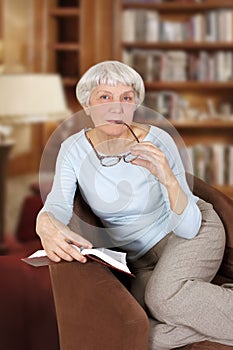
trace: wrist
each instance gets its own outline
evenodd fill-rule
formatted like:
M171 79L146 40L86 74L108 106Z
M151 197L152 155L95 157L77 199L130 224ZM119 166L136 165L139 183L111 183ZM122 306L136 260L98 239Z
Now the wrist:
M168 192L173 191L177 191L181 188L180 187L179 183L175 177L175 176L171 178L166 181L165 186Z
M167 189L170 202L170 207L172 211L179 215L182 214L182 213L186 207L188 202L188 198L186 194L181 187L176 178L175 181L170 182L166 187Z

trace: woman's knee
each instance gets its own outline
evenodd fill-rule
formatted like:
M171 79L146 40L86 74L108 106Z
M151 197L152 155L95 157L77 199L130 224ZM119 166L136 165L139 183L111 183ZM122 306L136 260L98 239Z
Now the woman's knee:
M149 282L146 288L144 299L145 300L145 304L150 313L153 317L161 322L163 322L167 321L171 312L175 313L175 305L171 307L172 301L172 292L168 294L168 286L167 288L163 287L159 284L154 287L151 287Z
M213 236L218 239L223 243L225 242L225 229L223 224L217 212L214 210L213 205L202 200L199 200L197 203L202 215L202 223L200 231L200 234L203 230L206 236L209 232L211 238L213 238Z
M155 288L149 288L149 284L147 287L145 293L145 303L147 308L152 316L156 319L161 322L173 324L175 325L179 323L181 315L186 315L186 312L189 312L190 306L192 303L192 297L188 297L192 295L192 290L195 286L196 282L192 280L186 280L177 288L172 291L168 292L169 286L165 287L158 286Z

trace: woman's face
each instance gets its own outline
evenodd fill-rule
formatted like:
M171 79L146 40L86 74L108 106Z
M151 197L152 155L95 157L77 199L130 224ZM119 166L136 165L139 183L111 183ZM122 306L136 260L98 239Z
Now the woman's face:
M90 99L90 105L88 108L91 117L95 126L99 128L108 134L112 135L116 134L122 130L122 124L125 123L129 124L132 122L135 109L136 109L135 94L133 87L119 83L117 86L99 85L93 89Z

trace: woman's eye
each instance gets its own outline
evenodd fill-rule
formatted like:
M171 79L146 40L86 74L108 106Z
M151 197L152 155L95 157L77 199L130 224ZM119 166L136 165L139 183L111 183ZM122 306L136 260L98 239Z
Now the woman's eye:
M110 98L110 96L106 95L101 95L100 98L102 100L109 100Z
M123 101L129 102L133 101L133 97L129 96L124 96L123 99Z

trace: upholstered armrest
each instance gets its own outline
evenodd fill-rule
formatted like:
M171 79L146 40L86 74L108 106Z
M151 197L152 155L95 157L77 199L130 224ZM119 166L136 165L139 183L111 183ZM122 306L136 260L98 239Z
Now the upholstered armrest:
M30 350L28 349L39 350L44 349L55 350L59 349L58 333L55 310L49 274L47 267L34 268L22 262L20 258L26 254L33 252L33 244L31 252L29 246L24 249L15 256L0 256L0 278L1 282L0 295L1 302L0 311L0 348L3 350L17 349L18 350Z
M57 316L61 350L91 349L112 350L148 350L148 344L149 322L147 315L133 297L123 285L112 273L109 269L95 262L88 262L84 264L77 262L63 262L50 265L50 272Z

